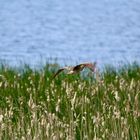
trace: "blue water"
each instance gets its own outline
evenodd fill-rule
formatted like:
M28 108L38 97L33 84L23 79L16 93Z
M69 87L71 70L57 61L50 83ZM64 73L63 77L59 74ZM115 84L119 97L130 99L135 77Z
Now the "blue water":
M98 65L111 64L118 64L124 62L131 62L136 61L140 62L140 0L132 0L134 1L126 0L59 0L0 0L0 60L5 61L12 65L20 64L18 63L23 62L33 65L38 65L47 61L53 61L56 57L58 63L63 64L72 64L91 61L97 61Z

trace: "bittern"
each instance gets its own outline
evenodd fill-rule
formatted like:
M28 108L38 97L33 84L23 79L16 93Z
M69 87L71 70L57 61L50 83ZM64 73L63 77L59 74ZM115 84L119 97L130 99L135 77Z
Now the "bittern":
M61 68L54 74L53 78L54 78L60 73L65 70L67 71L67 74L76 74L83 70L85 68L89 68L93 73L95 71L96 63L96 62L92 63L84 63L74 66L70 66Z

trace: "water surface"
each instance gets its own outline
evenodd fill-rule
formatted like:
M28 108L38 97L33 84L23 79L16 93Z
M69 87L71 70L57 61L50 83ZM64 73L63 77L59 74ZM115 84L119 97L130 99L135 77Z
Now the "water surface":
M18 62L24 62L33 65L38 65L47 61L51 59L53 60L57 57L57 62L61 64L72 64L90 61L97 61L99 65L110 64L118 64L121 62L131 62L136 61L140 62L140 0L127 1L129 0L111 0L113 1L105 0L100 1L98 0L64 0L12 0L1 0L0 9L0 60L5 61L12 65L18 64Z

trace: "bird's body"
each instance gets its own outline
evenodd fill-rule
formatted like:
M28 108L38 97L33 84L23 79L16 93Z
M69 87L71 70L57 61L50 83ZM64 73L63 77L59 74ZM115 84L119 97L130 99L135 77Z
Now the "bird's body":
M74 74L78 73L84 69L85 68L89 68L93 73L95 71L96 63L96 62L92 63L84 63L74 66L70 66L62 68L61 68L54 74L53 78L54 78L60 73L64 70L68 71L67 72L67 74Z

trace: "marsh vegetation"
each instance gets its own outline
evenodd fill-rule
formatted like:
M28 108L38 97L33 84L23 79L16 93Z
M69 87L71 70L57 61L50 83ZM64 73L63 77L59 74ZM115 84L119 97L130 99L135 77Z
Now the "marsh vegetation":
M19 139L24 140L47 140L45 139L54 140L118 140L136 140L140 139L140 66L135 63L131 65L125 65L118 69L111 67L107 67L101 72L99 72L100 78L98 81L96 76L88 72L81 75L66 75L62 72L56 79L52 80L51 78L53 74L60 67L55 64L47 64L39 70L32 69L26 65L22 68L14 68L3 65L0 66L0 139L5 140L14 140Z

